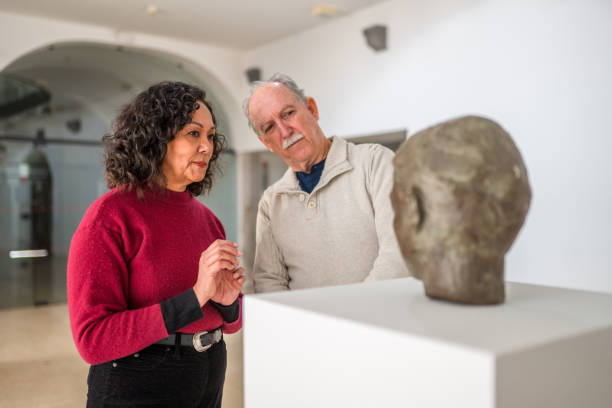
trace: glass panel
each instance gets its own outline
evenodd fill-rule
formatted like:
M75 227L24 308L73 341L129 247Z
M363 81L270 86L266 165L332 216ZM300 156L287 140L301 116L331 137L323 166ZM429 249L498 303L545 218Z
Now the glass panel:
M54 275L65 276L65 267L53 261L51 243L51 174L44 153L37 149L32 149L20 161L0 161L0 198L2 205L0 216L0 227L2 232L0 236L0 308L30 305L38 305L65 300L64 290L54 290ZM65 279L62 278L58 285L65 286Z

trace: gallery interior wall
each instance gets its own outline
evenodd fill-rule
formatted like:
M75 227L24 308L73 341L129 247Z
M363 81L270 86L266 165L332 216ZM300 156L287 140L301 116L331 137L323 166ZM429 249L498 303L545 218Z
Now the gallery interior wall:
M465 114L480 114L496 120L513 136L526 161L533 190L533 202L525 225L507 259L507 280L612 292L612 252L606 247L612 224L608 212L612 205L612 172L606 158L611 146L608 122L612 91L612 24L612 3L605 0L546 0L520 1L498 0L433 1L391 0L365 10L330 21L321 26L247 52L145 34L117 32L109 28L0 13L0 35L11 40L0 45L0 69L28 51L55 41L98 41L111 44L121 44L175 53L206 67L214 93L223 100L238 155L238 181L239 219L245 205L241 193L250 182L241 170L240 153L261 150L262 146L248 129L239 107L248 90L243 73L247 67L260 66L265 77L277 71L289 73L318 101L322 127L328 135L353 136L407 128L409 135L435 122ZM366 46L361 30L376 23L388 26L388 49L377 53Z
M248 66L261 66L264 77L278 71L290 73L318 103L322 127L328 135L346 136L373 133L406 127L410 134L443 120L466 114L480 114L496 120L513 136L526 162L533 191L532 205L525 226L507 257L506 276L508 280L612 292L612 253L609 249L609 238L612 227L612 170L608 158L612 145L609 119L612 108L612 2L597 0L558 0L510 1L501 0L431 1L392 0L353 15L251 51L246 58ZM376 52L366 46L361 30L376 23L388 26L388 50Z

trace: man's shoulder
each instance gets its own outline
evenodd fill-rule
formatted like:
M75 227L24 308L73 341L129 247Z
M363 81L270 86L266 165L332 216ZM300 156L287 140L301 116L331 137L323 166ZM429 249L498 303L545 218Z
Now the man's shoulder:
M349 141L345 141L349 150L350 150L364 154L374 154L389 153L392 155L394 154L392 150L378 143L356 143Z
M268 201L273 194L274 194L275 186L279 181L276 181L276 182L266 188L263 192L260 198L260 203Z
M357 144L347 141L347 147L348 159L351 164L356 165L360 164L365 165L374 162L391 162L395 154L392 150L380 144L374 143L361 143Z
M283 190L286 183L283 182L284 176L283 177L267 187L263 192L260 198L259 203L259 207L265 206L269 205L274 195L276 195L279 191Z
M299 187L295 173L290 169L292 168L288 168L281 177L265 189L263 195L267 194L280 193L288 191L292 191L300 188Z

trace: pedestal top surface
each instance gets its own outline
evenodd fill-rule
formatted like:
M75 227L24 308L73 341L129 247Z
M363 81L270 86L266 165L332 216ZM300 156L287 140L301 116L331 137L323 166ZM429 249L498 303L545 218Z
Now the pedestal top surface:
M500 305L486 306L466 305L431 299L426 296L421 282L413 278L400 279L304 290L252 295L247 295L247 306L250 300L270 302L327 316L414 336L421 336L430 339L498 354L511 352L588 333L594 331L612 328L612 295L599 293L535 285L506 282L506 302ZM248 319L248 305L245 313Z

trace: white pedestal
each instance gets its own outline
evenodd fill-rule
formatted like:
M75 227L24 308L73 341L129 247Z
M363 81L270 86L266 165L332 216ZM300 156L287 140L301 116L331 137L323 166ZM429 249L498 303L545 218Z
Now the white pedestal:
M438 407L603 408L612 408L612 295L515 283L506 283L506 303L495 306L470 306L431 300L425 296L421 282L411 278L299 291L246 296L244 310L244 379L246 408L271 407L412 407L423 408Z

